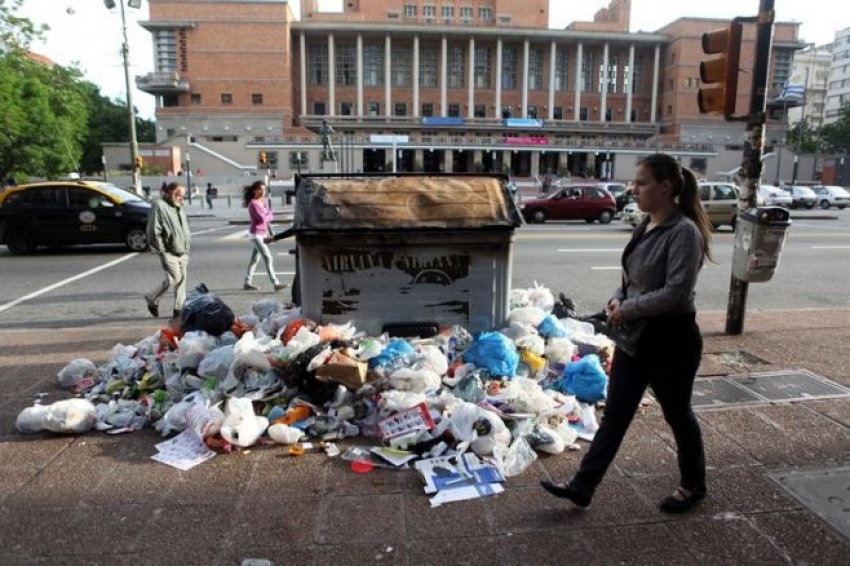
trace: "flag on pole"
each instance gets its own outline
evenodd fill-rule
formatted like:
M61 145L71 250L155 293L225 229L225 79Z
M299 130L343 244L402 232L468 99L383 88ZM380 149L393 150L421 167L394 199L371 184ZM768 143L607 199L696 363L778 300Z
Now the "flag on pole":
M804 101L806 94L805 75L803 72L797 71L792 74L786 81L780 94L777 100L790 101Z

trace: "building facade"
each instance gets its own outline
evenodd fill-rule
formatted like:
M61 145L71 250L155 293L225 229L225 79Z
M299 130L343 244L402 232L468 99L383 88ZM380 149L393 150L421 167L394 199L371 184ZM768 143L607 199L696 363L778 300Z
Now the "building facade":
M150 20L142 25L152 33L156 60L155 73L136 79L139 88L157 97L157 142L193 145L193 163L211 172L221 167L256 173L260 151L265 152L270 170L285 178L295 171L506 171L515 176L554 174L607 179L629 177L639 156L658 150L672 151L703 175L727 169L727 160L740 162L744 126L697 112L701 33L728 25L728 20L679 19L654 33L629 33L630 1L615 0L597 13L594 22L576 22L562 30L548 29L549 0L390 0L378 2L345 1L341 12L320 12L317 0L301 0L301 19L296 22L288 3L270 0L150 0ZM793 52L804 46L797 41L797 24L776 24L771 67L771 88L775 96L789 75ZM317 132L325 122L333 129L334 161L327 159ZM740 67L752 69L755 31L746 30ZM750 88L743 72L738 107L746 112Z
M805 88L804 105L788 110L788 125L792 128L804 119L811 128L818 129L824 124L828 82L832 58L832 44L819 46L811 45L794 54L792 76L803 77L803 84Z
M825 109L825 124L831 124L837 121L840 116L842 106L850 102L850 27L836 32L832 49L832 59L828 83L828 91Z

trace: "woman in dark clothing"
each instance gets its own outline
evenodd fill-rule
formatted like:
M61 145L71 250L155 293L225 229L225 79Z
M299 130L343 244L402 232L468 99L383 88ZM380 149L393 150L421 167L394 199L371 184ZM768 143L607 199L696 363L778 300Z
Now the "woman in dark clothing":
M693 174L668 154L652 154L641 160L636 170L634 197L640 209L648 214L636 229L622 256L622 284L607 305L608 321L616 347L611 370L608 395L600 426L574 478L568 483L540 482L553 495L569 499L581 507L588 507L598 485L615 457L647 386L651 387L673 432L677 446L680 484L660 505L661 510L670 513L685 513L706 496L705 459L700 427L691 407L691 395L702 352L703 341L696 320L694 297L698 273L706 259L711 260L710 244L711 226L700 201L697 182Z

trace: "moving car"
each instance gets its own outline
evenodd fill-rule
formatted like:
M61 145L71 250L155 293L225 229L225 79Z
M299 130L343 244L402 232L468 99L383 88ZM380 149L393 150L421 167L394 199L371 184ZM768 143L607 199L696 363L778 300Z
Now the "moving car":
M787 192L777 187L769 185L760 185L757 192L757 202L758 206L779 206L787 208L790 208L792 201L791 195Z
M618 183L600 183L595 185L608 191L615 199L617 211L621 211L624 207L627 204L632 201L631 193L626 185Z
M152 204L137 195L112 184L94 181L68 180L43 182L20 185L8 189L0 195L0 243L5 245L13 255L31 254L40 246L54 247L87 244L122 243L132 251L144 251L148 246L146 227Z
M623 223L633 227L635 227L643 220L645 213L639 209L637 203L632 202L624 206L621 215L621 219Z
M700 199L712 225L715 229L725 225L735 228L739 207L739 198L740 190L736 185L724 182L703 182L699 184Z
M830 186L816 186L812 188L817 197L817 202L822 209L828 209L832 206L836 206L840 211L850 205L850 193L842 187L836 186Z
M610 223L616 212L616 203L613 196L602 188L592 185L572 185L556 189L551 195L541 198L524 201L519 207L527 222L534 223L542 223L548 220L568 220L583 219L589 223L597 221L603 224Z
M812 209L816 204L818 199L816 193L811 188L803 186L786 186L785 190L790 194L792 199L791 206L792 209L801 208Z

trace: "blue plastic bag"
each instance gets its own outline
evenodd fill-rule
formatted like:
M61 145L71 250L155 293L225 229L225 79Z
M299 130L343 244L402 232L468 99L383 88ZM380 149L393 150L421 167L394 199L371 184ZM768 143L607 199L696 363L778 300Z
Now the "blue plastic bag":
M369 360L369 366L371 369L380 368L385 368L388 370L400 369L404 364L415 352L414 348L406 340L394 339L389 342L379 355L374 357Z
M463 354L464 361L486 369L492 376L498 376L513 377L516 373L519 357L515 344L506 336L498 332L485 332L478 335Z
M580 401L587 403L594 403L607 398L607 377L597 354L589 354L576 361L567 365L564 372L564 376L560 383L560 388L564 393L573 395Z
M549 314L539 323L537 330L541 337L548 339L552 337L561 338L568 336L566 330L561 322L551 314Z

